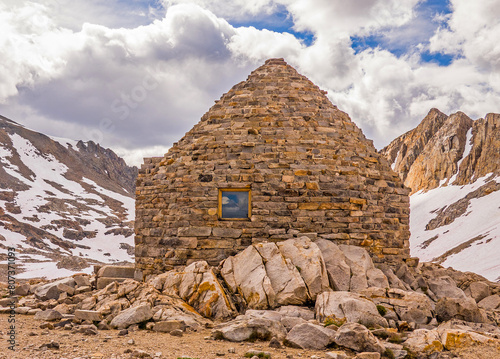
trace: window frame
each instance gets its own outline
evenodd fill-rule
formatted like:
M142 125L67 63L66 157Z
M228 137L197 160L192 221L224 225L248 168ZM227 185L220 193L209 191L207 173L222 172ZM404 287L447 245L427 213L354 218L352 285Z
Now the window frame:
M250 221L251 215L251 208L252 196L250 187L223 187L218 189L218 219L225 221ZM222 217L222 196L223 192L248 192L248 217L244 218L230 218Z

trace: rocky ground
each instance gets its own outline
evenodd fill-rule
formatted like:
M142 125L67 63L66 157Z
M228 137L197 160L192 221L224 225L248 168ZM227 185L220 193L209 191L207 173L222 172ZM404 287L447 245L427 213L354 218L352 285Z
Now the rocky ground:
M219 340L210 340L210 329L202 329L196 332L189 332L180 337L173 336L169 334L142 330L129 332L126 336L120 336L118 330L99 331L96 335L75 334L61 329L57 330L40 329L40 322L28 316L17 316L16 321L18 330L16 352L7 351L6 341L7 337L6 332L8 315L2 314L0 318L1 337L0 358L11 359L28 359L47 358L54 359L71 358L103 359L140 357L140 353L144 352L151 357L174 359L184 357L206 359L237 359L244 358L246 354L252 351L270 353L272 359L307 358L326 358L327 354L334 349L316 350L308 350L285 347L278 349L269 347L269 342L258 341L253 343L235 343ZM488 359L500 358L499 346L484 344L445 353L450 358ZM43 348L48 344L53 342L59 344L59 348Z
M500 358L500 286L472 273L463 273L434 264L422 264L410 268L404 263L396 268L381 265L375 267L368 253L361 247L337 246L330 242L302 237L288 240L281 247L271 243L253 245L215 268L202 261L139 281L134 280L134 267L118 266L103 266L92 275L80 274L54 281L32 281L17 286L13 297L5 284L0 290L0 313L3 313L1 332L4 348L10 335L8 323L12 298L15 302L17 353L3 350L0 354L7 358L155 358L218 358L269 357L274 358L369 359L392 358L397 359Z

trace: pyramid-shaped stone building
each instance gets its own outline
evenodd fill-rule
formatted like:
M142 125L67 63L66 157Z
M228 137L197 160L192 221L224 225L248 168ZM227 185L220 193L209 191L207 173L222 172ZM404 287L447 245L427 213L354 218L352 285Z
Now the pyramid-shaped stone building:
M136 268L145 275L164 271L199 260L205 260L214 266L221 260L242 250L252 243L266 241L279 241L302 235L326 238L337 243L364 246L376 262L396 262L409 258L409 191L372 144L348 117L328 100L324 92L281 59L271 59L251 73L247 80L236 85L218 101L180 141L174 144L164 157L147 158L139 173L136 194Z

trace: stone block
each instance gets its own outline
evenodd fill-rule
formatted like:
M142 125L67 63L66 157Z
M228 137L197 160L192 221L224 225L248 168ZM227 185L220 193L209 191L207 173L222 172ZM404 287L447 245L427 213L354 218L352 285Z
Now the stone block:
M224 228L218 227L214 227L212 231L214 236L218 237L227 238L238 238L240 237L242 233L242 229Z
M186 327L186 325L184 321L178 320L169 320L165 321L161 321L154 324L153 330L158 332L162 332L169 333L174 330L179 330L184 331Z
M105 277L101 277L97 279L97 289L99 290L104 288L109 284L113 282L117 282L119 283L124 281L128 278L119 278Z
M179 237L207 237L211 235L212 233L212 227L180 227L177 233Z
M87 310L76 310L74 313L75 319L81 320L83 321L88 320L86 321L94 322L98 321L99 322L103 319L101 313L97 311Z
M102 278L102 277L113 278L134 278L134 274L135 268L134 266L123 266L108 265L101 267L98 272L97 277Z

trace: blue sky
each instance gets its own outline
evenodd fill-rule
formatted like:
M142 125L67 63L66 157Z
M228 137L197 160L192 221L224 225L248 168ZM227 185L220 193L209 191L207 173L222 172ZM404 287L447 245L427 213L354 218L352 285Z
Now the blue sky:
M0 114L41 132L60 137L95 141L118 152L130 163L140 164L142 156L160 156L186 133L222 94L271 57L281 57L327 92L330 100L349 115L379 149L401 134L416 126L433 106L448 114L461 110L475 120L491 112L500 112L500 0L473 2L466 0L437 1L401 0L186 0L40 0L35 3L25 0L4 0L0 5L0 47L11 57L5 57L0 65Z

